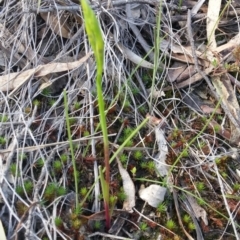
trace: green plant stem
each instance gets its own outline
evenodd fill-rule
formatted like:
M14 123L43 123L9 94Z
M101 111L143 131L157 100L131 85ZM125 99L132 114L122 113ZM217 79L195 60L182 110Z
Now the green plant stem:
M95 14L86 0L80 0L83 11L84 18L85 22L85 26L89 41L93 50L96 60L97 70L96 83L98 102L98 104L100 119L101 128L103 136L104 150L104 162L106 171L105 172L105 187L109 190L110 178L110 174L109 151L109 143L108 138L106 118L105 111L103 94L102 87L102 76L104 65L104 43L102 35L100 26ZM109 229L110 225L109 200L109 193L107 196L105 193L104 198L105 211L106 221L106 228Z
M78 197L78 184L77 173L75 157L73 146L72 138L71 133L69 117L68 112L68 105L67 98L66 89L64 89L64 106L66 121L67 125L67 129L68 137L70 148L72 160L72 163L74 171L74 180L75 184L76 200L76 208L77 210L79 206Z
M145 60L146 60L146 59L151 52L152 52L154 48L150 48L152 49L143 57L143 59L132 71L126 81L126 83L133 77L135 72L139 69L140 66L142 61ZM106 116L108 112L112 107L115 103L119 97L120 93L123 91L124 87L126 87L124 84L119 90L115 97L114 98L111 102L111 103L108 109L105 110L106 114L105 114ZM87 151L88 153L89 144L87 144L87 146L85 150L84 151L83 156L86 156ZM96 126L95 133L97 132L100 127L100 123ZM111 161L110 162L111 164Z
M106 217L105 221L106 219L106 227L108 222L110 225L110 218L109 203L109 185L106 181L103 176L103 172L101 166L99 166L99 172L100 180L102 188L103 195L104 201L105 217ZM107 213L109 213L109 214L105 214Z
M105 173L105 178L107 183L109 184L110 182L110 173L109 154L109 145L107 129L106 118L105 112L103 95L101 83L102 75L102 71L101 69L101 73L100 70L97 73L97 82L96 80L97 86L97 90L98 100L100 119L101 127L103 136L104 150L104 161L106 170Z
M161 17L162 5L162 1L160 1L158 8L158 10L156 20L157 25L156 26L154 37L155 46L154 47L154 66L153 71L152 84L151 88L150 103L150 115L152 112L152 106L153 94L152 94L154 90L155 86L155 81L157 73L157 71L159 67L159 60L160 42L160 29Z

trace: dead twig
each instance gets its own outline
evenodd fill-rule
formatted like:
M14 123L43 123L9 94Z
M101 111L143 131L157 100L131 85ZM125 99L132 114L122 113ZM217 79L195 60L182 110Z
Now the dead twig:
M195 52L194 40L193 37L191 25L191 12L192 11L188 10L188 16L187 27L188 35L192 50L193 57L195 62L195 67L197 71L207 83L213 95L218 102L220 101L221 102L221 106L224 110L225 112L228 116L230 120L235 126L236 128L239 127L239 124L232 115L224 104L222 103L221 98L222 97L218 96L210 80L207 76L205 72L200 70ZM213 66L212 69L213 71Z

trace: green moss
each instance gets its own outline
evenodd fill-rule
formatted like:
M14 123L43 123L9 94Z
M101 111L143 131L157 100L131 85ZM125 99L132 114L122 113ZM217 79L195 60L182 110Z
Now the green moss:
M56 100L54 99L49 99L48 101L50 106L53 106L56 102Z
M177 144L176 142L171 142L170 146L172 147L170 148L174 148L178 145Z
M53 163L53 167L54 171L58 173L62 171L62 162L59 160L55 160Z
M202 119L203 123L206 123L207 121L207 117L203 116Z
M236 183L233 185L233 189L235 192L239 190L240 188L240 184L238 183Z
M221 164L221 158L216 158L215 161L217 165Z
M0 145L4 145L6 142L6 138L2 137L0 137Z
M93 226L95 230L99 230L102 226L101 222L99 221L94 221L94 225Z
M20 201L20 200L16 202L16 206L17 212L20 217L24 215L29 208L29 207L25 205L22 201Z
M50 96L51 94L51 89L50 88L46 88L42 90L41 94L46 96Z
M132 128L128 127L124 129L123 132L125 137L127 137L132 134L132 133L134 130Z
M131 139L127 141L125 145L127 147L132 147L133 145L133 140Z
M112 209L115 205L117 201L117 196L111 195L110 194L109 200L109 204Z
M82 214L83 210L81 206L79 204L73 211L73 213L77 215L78 217Z
M67 154L64 154L60 155L60 158L63 164L66 164L68 159L68 155Z
M148 161L146 166L147 170L151 173L155 170L155 163L152 161Z
M44 197L45 199L50 201L54 199L56 195L56 190L58 186L54 183L50 183L48 186L47 185L44 193Z
M146 169L147 167L147 162L145 161L143 162L141 162L140 165L142 169Z
M178 128L177 128L173 129L173 130L172 134L173 138L177 138L178 137L180 132Z
M60 186L59 188L58 186L56 193L57 191L57 196L62 196L66 194L66 189L64 187Z
M190 231L196 230L194 229L196 228L194 223L193 222L189 222L188 225L189 232Z
M71 126L77 123L77 118L71 117L70 119L69 117L69 122Z
M86 137L90 136L90 132L86 130L83 132L83 136Z
M19 176L19 173L18 168L16 163L12 163L10 166L10 170L11 174L15 177Z
M204 182L197 182L196 185L197 190L200 192L203 192L201 191L205 190L206 187Z
M122 187L121 187L119 192L117 194L118 200L122 202L126 199L127 196L124 191Z
M66 189L64 187L60 186L59 187L57 183L50 183L46 188L44 194L44 198L49 201L53 201L55 198L66 194Z
M218 116L217 114L217 120L221 122L222 122L223 118L223 116L219 114Z
M42 240L49 240L49 238L47 237L43 237Z
M148 111L148 108L145 106L140 106L138 109L138 110L141 114L145 116Z
M25 153L21 153L23 154L20 154L20 160L26 160L27 159L27 155Z
M139 226L140 230L142 231L146 231L148 228L148 224L145 222L141 222Z
M130 101L127 99L126 99L123 105L124 110L128 111L131 105Z
M128 158L129 157L125 154L121 154L119 158L120 160L123 164L127 162Z
M191 217L187 214L186 213L183 217L183 222L185 223L189 223L191 221Z
M143 155L143 153L142 152L138 150L139 151L136 151L134 152L133 157L137 160L138 160L142 159Z
M40 159L38 159L36 163L36 167L41 168L44 166L44 161L41 157Z
M82 187L80 190L81 197L82 195L83 197L86 196L86 195L88 191L86 187Z
M62 228L63 226L63 221L60 217L56 217L54 220L55 226L58 228Z
M22 186L21 185L17 185L15 189L16 193L22 197L24 196L24 190Z
M185 148L182 153L182 157L188 157L189 155L187 150Z
M4 115L0 114L0 122L4 122L3 123L8 121L8 116L3 114Z
M131 90L133 95L138 95L140 92L139 88L135 87L131 88Z
M226 172L222 171L221 170L221 175L225 180L228 176L228 174Z
M75 230L79 230L82 225L82 221L79 219L74 219L76 220L72 221L72 228Z
M159 213L163 213L167 211L167 208L166 203L163 202L161 203L157 206L157 210Z
M79 110L81 106L81 104L79 102L75 102L74 104L74 108L75 110Z
M197 199L197 203L201 206L204 206L205 204L204 200L202 199Z
M147 73L148 74L144 74L142 77L143 82L147 89L151 87L152 83L152 77Z
M214 131L217 132L221 131L220 130L220 126L216 125L214 127Z
M33 189L33 182L29 180L26 180L24 183L24 187L26 192L29 194L31 194Z
M41 103L38 99L34 99L33 101L33 105L39 107Z
M168 221L166 222L165 227L169 229L169 230L173 230L176 229L176 224L172 219L168 219L170 220L166 220Z

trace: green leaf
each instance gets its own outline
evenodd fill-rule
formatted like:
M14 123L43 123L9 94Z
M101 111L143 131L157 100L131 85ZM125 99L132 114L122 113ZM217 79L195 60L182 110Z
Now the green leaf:
M104 178L103 173L101 166L99 166L99 169L100 179L103 195L104 200L108 205L109 203L109 185Z
M85 22L85 26L89 41L94 52L96 58L97 66L98 71L102 72L104 63L104 42L102 36L101 29L99 25L99 23L96 17L94 12L89 5L86 0L81 0L81 4L83 12Z

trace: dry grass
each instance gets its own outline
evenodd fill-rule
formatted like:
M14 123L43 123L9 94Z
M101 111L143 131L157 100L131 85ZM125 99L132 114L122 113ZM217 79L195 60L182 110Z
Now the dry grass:
M240 239L237 235L240 223L239 196L240 180L239 169L238 138L234 135L236 127L229 114L235 109L238 115L238 102L224 108L223 104L216 110L218 100L200 74L196 72L194 67L196 63L191 55L192 50L186 24L187 18L186 8L193 8L194 1L184 1L180 7L177 1L173 4L163 2L161 19L159 67L156 72L154 91L151 89L152 83L154 56L154 30L156 26L157 1L135 1L131 5L121 1L113 1L113 6L107 7L107 1L99 5L92 5L100 22L105 43L105 69L102 80L104 91L105 104L108 110L106 115L112 155L117 148L142 121L148 112L160 122L159 127L164 131L168 149L166 162L170 168L175 165L167 178L172 180L166 184L166 178L159 176L153 163L158 160L159 153L154 132L156 127L148 123L127 145L119 158L131 177L138 192L142 183L147 186L154 182L169 189L163 201L158 208L149 207L136 193L136 204L133 213L115 210L112 219L113 226L107 234L104 227L103 204L100 186L95 181L98 177L98 165L104 166L102 137L100 132L95 83L96 70L93 55L77 68L39 76L35 72L26 78L21 77L22 83L13 87L3 85L2 77L12 73L19 73L42 66L47 71L50 63L67 63L77 61L91 51L85 32L78 1L55 0L49 1L42 0L39 7L37 1L10 1L1 2L0 15L0 95L1 106L0 137L1 189L0 216L7 239L112 239L192 239ZM192 28L195 50L200 70L208 76L211 82L213 76L229 76L233 91L228 90L232 97L239 99L238 74L238 67L229 75L224 67L224 63L239 65L238 48L232 53L233 48L217 53L214 58L223 60L215 65L206 58L206 17L207 5L203 5L200 11L192 19ZM218 46L226 45L239 31L238 20L240 5L235 5L228 8L221 17L216 34ZM68 141L64 113L63 88L67 91L72 134L79 181L79 200L82 204L80 212L75 209L75 195L73 170ZM124 198L121 179L116 161L111 164L111 180L110 193L114 200L113 209L122 209ZM20 77L16 75L16 84ZM85 195L92 188L89 196ZM211 117L210 124L206 124ZM195 138L194 143L188 145Z

